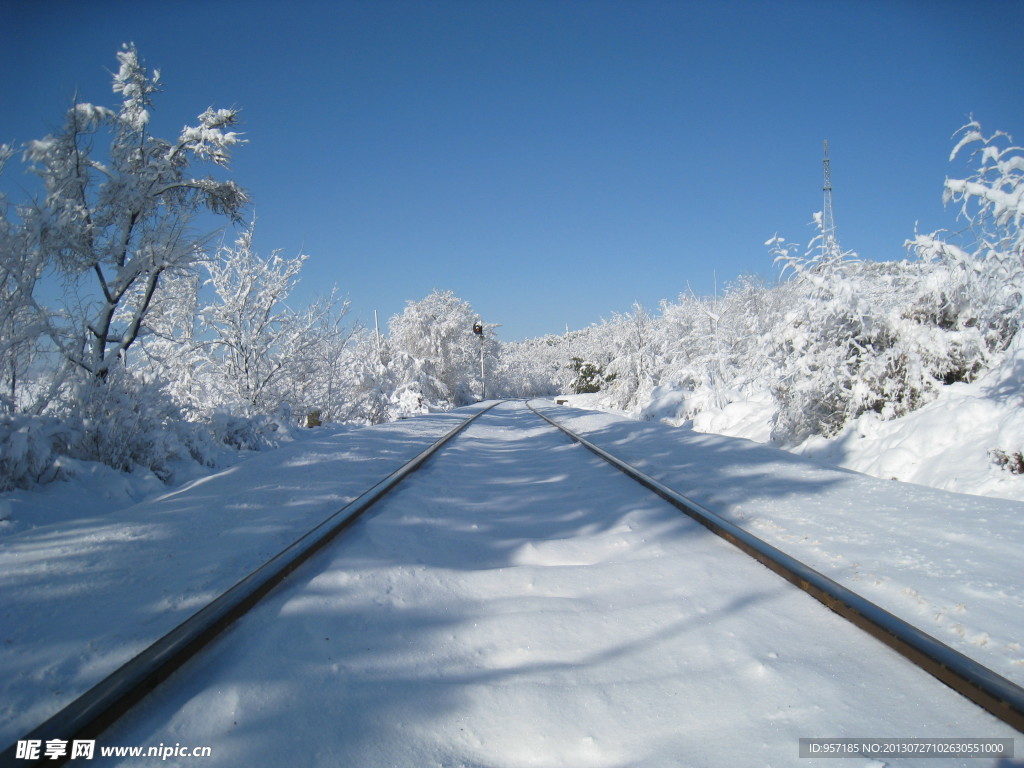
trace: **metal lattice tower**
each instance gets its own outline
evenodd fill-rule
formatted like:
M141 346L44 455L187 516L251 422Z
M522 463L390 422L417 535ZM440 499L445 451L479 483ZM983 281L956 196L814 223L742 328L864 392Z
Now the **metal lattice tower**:
M832 199L832 189L830 171L830 162L828 150L828 142L827 138L824 142L824 158L823 162L824 176L824 184L823 188L824 198L824 205L822 217L822 245L823 253L827 256L838 255L839 251L833 212Z

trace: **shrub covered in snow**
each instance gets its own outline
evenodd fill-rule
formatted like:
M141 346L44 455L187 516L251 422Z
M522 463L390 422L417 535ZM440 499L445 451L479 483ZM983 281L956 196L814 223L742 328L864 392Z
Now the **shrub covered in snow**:
M142 382L123 370L113 369L105 378L79 377L52 415L11 414L0 418L0 488L28 487L60 478L62 458L101 462L121 471L147 470L164 480L172 479L178 466L198 462L210 466L217 458L217 447L205 425L185 421L180 410L160 387Z
M607 367L625 376L622 383L609 389L606 401L613 408L638 411L646 418L666 418L725 429L730 421L768 420L772 440L795 446L811 436L835 436L864 413L885 421L906 415L933 401L947 384L972 381L1001 360L1021 327L1024 286L1024 240L1020 226L1024 217L1024 153L1002 132L986 138L975 122L962 129L953 156L974 145L978 168L967 179L946 181L947 200L958 203L968 226L968 242L950 243L943 232L917 236L910 244L914 258L898 262L873 262L841 250L823 233L821 214L815 216L820 232L804 252L777 236L768 243L783 273L775 286L745 277L714 298L682 294L676 302L664 302L657 317L637 313L614 317L598 330L614 354ZM1013 467L1013 450L998 449L1006 453L1005 467ZM739 408L737 402L757 405Z
M217 443L241 450L258 451L279 446L283 442L291 439L291 431L295 428L294 419L289 409L284 408L275 415L240 416L227 409L217 409L207 416L203 423L207 425L211 438Z
M67 421L52 417L21 414L0 414L0 492L16 488L26 488L55 479L58 474L56 463L60 455L68 455L80 436Z
M69 456L80 460L101 462L121 471L149 470L163 481L171 481L179 467L196 462L210 467L216 464L227 441L217 434L215 421L189 419L169 395L163 383L146 381L124 369L115 369L102 379L84 377L73 387L69 396L63 403L65 421L75 426L76 440L68 446Z

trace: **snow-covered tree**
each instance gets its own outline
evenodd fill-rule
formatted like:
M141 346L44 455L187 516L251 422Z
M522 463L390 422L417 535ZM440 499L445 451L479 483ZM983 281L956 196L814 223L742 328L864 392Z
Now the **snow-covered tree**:
M0 200L0 334L4 409L21 411L4 422L0 453L12 458L0 483L22 484L51 476L57 455L101 461L125 470L143 466L167 478L176 459L208 459L201 431L186 421L158 375L138 376L146 360L133 358L140 339L151 333L150 313L163 302L164 286L188 275L202 256L206 236L196 230L201 216L211 214L237 218L248 197L238 185L208 174L227 167L231 149L243 140L234 130L237 111L208 109L173 140L160 139L150 131L150 115L160 84L158 72L148 73L133 45L125 45L118 55L119 65L112 88L121 101L114 109L76 101L67 112L61 127L50 135L23 145L23 160L39 182L31 198L15 206ZM27 363L33 382L31 393L22 384Z
M25 246L25 233L10 217L10 207L4 194L0 192L0 412L13 413L27 408L26 383L31 365L38 349L37 340L43 331L33 311L30 299L42 274L43 264L39 259L33 257ZM13 147L0 144L0 174L14 153Z
M377 424L393 420L400 415L396 405L395 393L398 387L397 372L390 364L393 355L390 341L377 333L364 328L357 328L346 348L340 367L346 374L344 411L338 415L338 420L358 423Z
M770 240L769 245L777 263L781 263L784 276L788 271L797 287L799 300L787 313L772 346L771 356L778 370L774 389L780 407L772 436L786 442L798 442L812 434L833 435L849 417L858 376L857 368L869 342L870 325L867 306L851 273L860 262L856 254L822 246L826 238L819 214L815 218L819 231L802 258L795 254L797 246L786 244L781 237Z
M146 318L166 275L187 268L201 257L205 237L193 231L198 214L207 211L236 218L249 198L235 182L194 175L192 165L204 161L226 168L232 148L243 140L232 128L237 124L237 110L209 108L199 116L199 124L184 129L176 140L163 140L149 133L150 111L159 88L159 73L148 74L133 45L125 45L118 55L120 66L113 79L113 90L122 97L117 110L85 103L73 104L60 131L28 144L24 155L43 186L43 195L20 209L27 252L61 278L64 288L64 304L54 312L33 296L31 304L50 341L66 360L91 376L104 378L144 331ZM104 138L110 141L105 155L97 149Z
M914 306L920 275L908 262L878 263L863 260L851 251L829 251L817 243L825 238L818 216L819 236L813 240L805 257L796 256L793 248L777 238L769 242L778 261L790 275L793 301L773 335L768 354L775 374L772 387L779 405L772 437L786 443L799 442L811 435L833 436L851 419L871 410L887 420L915 409L932 397L942 377L941 361L933 359L927 349L948 346L931 329L917 321L907 309Z
M203 262L216 297L199 312L213 338L208 343L207 376L213 391L209 394L220 404L239 407L247 414L273 414L283 402L294 408L326 407L325 398L333 400L339 383L334 367L339 349L348 340L339 324L347 311L347 302L341 305L333 293L300 311L292 310L286 302L299 281L299 273L308 256L284 257L276 251L264 259L253 248L254 223L241 233L233 248L222 247L215 258ZM310 391L313 384L321 385L317 391Z
M581 350L575 350L575 342L581 332L571 332L561 336L550 334L543 337L512 342L504 342L500 345L496 371L491 388L495 396L520 398L558 394L570 391L574 375L572 368L572 351L587 354Z
M918 234L910 244L921 259L937 265L943 277L942 289L936 294L934 311L944 324L981 329L988 350L1001 351L1008 346L1024 320L1024 157L1024 148L1013 145L1011 136L999 131L986 138L979 123L973 120L953 134L958 140L950 156L951 162L968 148L974 149L971 156L979 164L967 179L946 179L943 200L960 206L959 215L969 226L969 240L962 244L950 242L947 233Z
M168 392L174 401L193 417L198 417L206 408L208 396L201 374L204 358L204 341L200 336L199 295L203 278L197 263L190 268L164 277L161 289L155 297L147 316L146 332L140 336L128 361L130 369L148 380L164 382Z
M611 389L616 407L626 409L633 407L656 386L659 366L659 355L656 346L655 319L640 303L633 303L632 312L623 314L616 313L607 324L611 345L611 360L606 369L611 379ZM599 363L596 368L602 368Z
M420 301L409 301L402 314L393 316L389 322L389 337L392 354L391 364L397 375L396 397L402 400L404 410L416 410L437 407L442 408L465 405L480 399L482 388L480 377L480 343L473 331L473 325L478 319L469 303L460 299L451 291L435 291ZM486 370L495 371L496 343L493 337L493 328L485 327L484 350Z
M689 419L701 412L725 407L734 402L764 395L771 388L772 368L768 352L773 329L777 328L785 311L792 306L787 283L768 286L763 278L747 275L727 285L723 293L710 297L702 297L690 292L680 295L676 302L662 302L660 316L656 321L656 344L663 356L659 377L661 386L679 393L674 399L678 406L676 418Z

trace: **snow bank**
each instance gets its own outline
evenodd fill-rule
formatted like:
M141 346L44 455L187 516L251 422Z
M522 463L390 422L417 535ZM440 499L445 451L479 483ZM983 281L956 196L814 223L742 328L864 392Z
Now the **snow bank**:
M945 386L936 400L899 419L883 421L873 414L865 414L850 424L832 440L812 437L794 450L800 454L882 478L911 482L951 491L1024 501L1024 474L1020 474L1020 458L1024 449L1024 344L1019 338L1002 363L975 382Z
M707 432L745 438L761 442L769 442L776 405L769 391L761 391L745 396L737 392L729 392L726 403L719 407L707 402L707 389L698 395L670 385L655 388L648 403L640 410L639 419L646 421L658 421L676 426L687 424L699 432Z
M957 383L942 387L936 400L902 417L885 421L874 413L867 413L850 422L833 438L814 436L789 449L798 454L880 478L915 483L949 491L1024 501L1024 337L1019 337L1000 363L973 383ZM671 385L657 386L643 407L628 413L608 408L602 394L567 397L574 407L593 408L642 420L689 427L698 432L743 438L768 444L778 406L767 389L749 394L727 392L729 402L719 408L693 393Z

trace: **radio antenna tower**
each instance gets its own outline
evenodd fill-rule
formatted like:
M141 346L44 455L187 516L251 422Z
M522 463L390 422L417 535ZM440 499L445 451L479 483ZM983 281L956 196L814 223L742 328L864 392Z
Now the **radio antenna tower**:
M837 256L840 252L837 241L832 202L832 189L830 171L830 163L827 138L824 142L824 157L823 161L824 177L823 191L824 195L824 205L822 217L822 245L823 255L827 258Z

